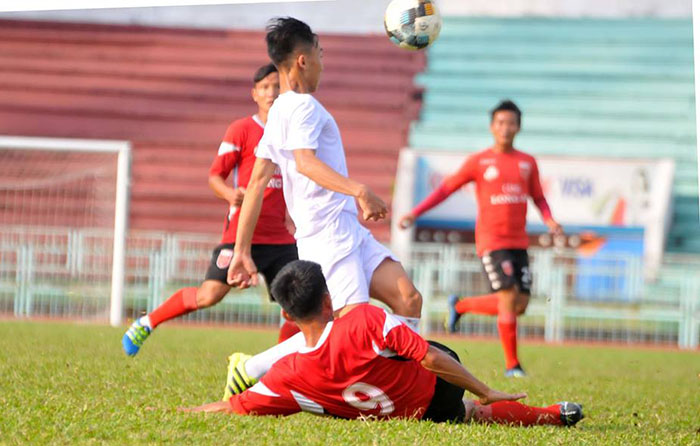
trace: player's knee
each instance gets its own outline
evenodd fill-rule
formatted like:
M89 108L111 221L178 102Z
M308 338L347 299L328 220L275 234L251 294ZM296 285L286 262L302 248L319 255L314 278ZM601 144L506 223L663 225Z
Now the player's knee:
M222 300L225 294L217 291L219 290L205 289L200 288L197 292L197 307L201 309L201 308L205 308L210 307L216 304Z
M526 311L529 304L529 296L524 294L521 294L516 301L515 307L515 311L518 316L523 315Z

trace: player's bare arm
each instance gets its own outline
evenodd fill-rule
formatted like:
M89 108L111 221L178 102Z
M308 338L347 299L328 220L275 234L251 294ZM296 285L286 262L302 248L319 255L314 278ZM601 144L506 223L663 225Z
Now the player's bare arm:
M477 396L481 404L488 404L499 401L513 401L527 397L525 393L510 394L494 390L490 388L471 374L468 370L457 361L441 350L431 345L425 357L421 362L421 365L446 381L468 391Z
M228 401L218 401L216 402L210 403L195 407L189 408L180 408L179 410L183 412L196 412L219 413L234 413Z
M210 175L208 182L209 186L217 197L227 201L232 207L240 207L242 203L245 191L245 188L234 188L227 185L224 178L218 175Z
M449 196L460 188L474 179L473 168L474 164L469 157L462 165L458 171L444 180L439 186L420 203L409 212L400 218L398 224L399 228L403 229L407 229L413 225L418 217L446 200Z
M229 267L227 278L228 285L244 288L257 285L257 268L252 260L251 249L253 235L262 207L264 192L275 171L275 165L270 160L257 157L241 207L234 250L234 256Z
M363 219L366 221L371 220L376 221L386 217L388 210L387 205L367 186L344 176L340 174L316 157L314 149L300 149L294 151L295 160L298 172L312 180L322 187L327 189L354 197L359 205L363 213Z

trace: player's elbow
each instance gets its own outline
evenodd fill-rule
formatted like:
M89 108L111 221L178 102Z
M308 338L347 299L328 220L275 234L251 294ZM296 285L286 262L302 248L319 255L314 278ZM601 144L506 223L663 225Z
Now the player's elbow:
M312 173L313 168L314 164L315 155L313 151L305 149L295 150L294 155L296 167L297 172L304 176L309 177Z
M299 157L296 161L296 169L298 173L304 176L308 177L310 173L310 164L307 158L305 157Z
M411 287L410 289L403 292L401 298L401 306L400 310L395 310L400 314L409 317L420 318L422 309L423 299L421 294L415 287Z
M421 362L421 366L428 370L434 371L438 363L438 357L436 353L436 348L431 345L428 349L427 353Z

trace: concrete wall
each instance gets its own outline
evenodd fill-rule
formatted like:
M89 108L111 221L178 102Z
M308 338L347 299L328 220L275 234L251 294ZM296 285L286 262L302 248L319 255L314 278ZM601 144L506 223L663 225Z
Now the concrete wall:
M317 31L326 32L383 33L383 11L390 0L336 0L322 2L304 3L277 3L234 5L107 9L34 12L0 13L0 18L23 18L47 20L57 20L187 27L261 29L271 16L290 15L306 21ZM614 17L691 17L691 0L437 0L443 15L516 16Z

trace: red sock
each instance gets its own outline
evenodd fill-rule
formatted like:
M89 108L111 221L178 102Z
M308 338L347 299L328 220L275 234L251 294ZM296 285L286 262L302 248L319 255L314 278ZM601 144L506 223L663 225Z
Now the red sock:
M291 337L300 331L299 327L293 322L286 320L280 328L278 339L278 343L280 343Z
M188 313L197 309L197 303L196 299L197 287L190 287L181 289L177 291L157 308L148 315L151 323L151 327L154 328L163 322Z
M500 338L505 356L506 364L506 368L512 368L518 365L519 361L517 355L517 317L515 313L503 313L498 315L498 329Z
M525 426L538 425L562 425L560 414L560 408L558 404L542 408L529 406L515 401L502 401L483 406L477 403L473 416L476 421L491 423L508 424L512 424Z
M455 306L456 311L461 314L466 313L471 313L489 315L498 315L498 305L499 299L496 293L491 294L460 299Z

